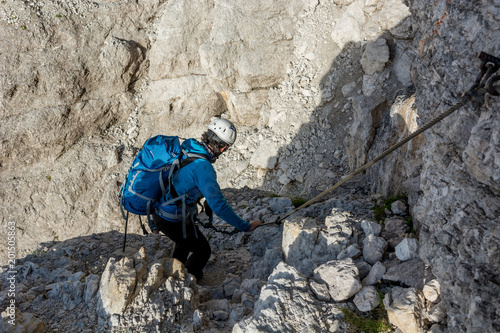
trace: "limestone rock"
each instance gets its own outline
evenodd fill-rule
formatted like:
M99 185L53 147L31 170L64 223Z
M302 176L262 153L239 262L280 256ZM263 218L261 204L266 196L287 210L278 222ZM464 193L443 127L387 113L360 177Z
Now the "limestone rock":
M464 162L473 177L493 190L496 194L500 194L500 185L499 187L500 173L496 159L499 152L493 147L498 147L500 139L491 133L491 126L495 127L500 126L500 119L494 116L490 113L482 114L477 124L471 131L471 137L463 154L465 158Z
M195 327L200 327L206 325L207 320L206 316L203 312L198 309L194 311L193 319L193 323Z
M334 260L320 266L314 270L314 276L317 282L327 283L332 299L338 302L346 300L355 295L362 287L359 277L359 272L352 259L339 260Z
M149 274L148 274L146 282L145 281L144 287L149 295L151 292L159 287L163 281L164 273L164 269L163 265L159 263L154 263L149 269ZM175 260L177 259L172 259ZM172 275L174 274L169 274Z
M355 91L355 89L357 86L356 82L352 82L348 84L347 84L342 87L342 93L345 98L350 97Z
M115 196L120 182L141 143L150 135L162 133L198 138L212 116L226 116L238 123L238 145L215 163L222 187L234 189L252 207L247 216L267 219L268 214L249 189L257 188L282 195L312 197L328 187L328 183L351 172L458 101L480 71L479 51L499 44L499 17L497 1L352 0L255 2L211 0L196 5L189 1L31 1L9 0L0 5L1 54L0 123L0 214L8 223L16 222L17 258L30 257L18 267L23 280L19 295L21 311L39 317L50 331L93 330L191 331L197 296L192 276L175 267L167 280L160 272L165 263L152 249L171 250L171 244L150 236L141 239L148 243L149 257L134 264L138 281L135 296L122 315L95 317L102 272L121 237L111 230L124 230ZM366 171L363 180L347 184L332 196L338 220L332 222L332 206L314 205L306 213L316 224L285 246L298 256L287 259L308 277L315 268L335 258L353 244L361 245L359 220L372 218L370 213L352 197L369 192L390 196L405 191L418 235L423 264L413 259L403 263L385 261L387 279L414 286L427 281L409 265L432 270L443 287L440 296L447 312L447 323L432 326L431 332L500 331L498 324L498 233L499 181L498 154L499 98L487 95L482 106L468 104ZM242 276L244 264L251 268L250 276L265 282L281 259L281 234L270 231L274 239L261 232L227 239L210 233L217 255L226 247L235 249L250 243L251 265L245 251L238 252L239 258L217 257L229 273ZM248 315L240 302L231 309L198 316L200 330L229 331L231 325ZM273 142L277 147L272 169L252 166L249 162L263 142ZM382 37L390 48L390 61L364 53L371 70L382 70L369 75L362 71L363 52ZM340 330L346 327L325 308L314 318L326 325L317 330ZM408 232L400 220L394 229L382 232L392 250ZM140 230L137 223L129 223L129 240ZM259 296L244 290L248 306ZM214 296L224 297L223 287L210 289ZM0 303L5 301L5 281L1 281ZM53 252L35 251L40 243ZM368 274L368 264L359 260L358 265ZM229 293L236 283L233 277L226 288ZM0 239L7 239L6 227L2 229ZM0 256L6 259L6 247L1 247Z
M410 51L405 50L401 50L400 51L398 47L397 52L402 52L401 56L397 58L395 65L395 70L398 80L406 86L412 86L414 78L412 74L412 68L415 62L415 57L416 57L415 53Z
M271 198L269 201L270 209L275 213L281 214L285 212L293 207L291 199L282 197L280 198Z
M380 262L376 262L371 268L371 269L368 274L362 281L363 286L369 286L374 285L380 281L386 271L386 268L383 263Z
M350 215L346 213L339 210L333 210L331 214L325 218L325 225L327 229L325 237L327 245L327 250L334 258L343 250L350 245L357 236L357 232L355 226L353 222L350 218Z
M208 1L196 5L189 1L175 1L169 3L164 7L159 16L156 27L154 43L151 44L150 57L151 67L157 69L150 73L151 79L155 81L166 79L171 79L203 73L199 52L200 42L205 40L209 37L212 23L213 11L213 1Z
M102 276L99 289L100 297L104 311L109 315L117 314L121 314L125 309L132 299L133 294L137 279L137 273L134 267L134 261L124 256L122 259L117 261L115 258L111 258L108 262Z
M369 176L374 182L374 188L385 197L389 197L394 193L400 193L404 192L413 193L418 193L420 177L420 168L422 163L419 159L418 154L419 149L423 148L424 143L422 137L416 137L408 145L404 145L398 149L398 154L387 156L386 163L378 163L368 169ZM383 153L388 147L388 145L394 144L419 128L419 114L416 103L416 97L414 88L406 88L400 87L396 93L396 97L388 112L381 117L380 125L371 147L371 156L376 156ZM387 221L393 217L385 219Z
M339 253L337 257L337 260L340 260L344 259L349 258L355 259L361 255L361 253L362 253L357 244L352 244L344 250Z
M204 71L208 76L215 91L233 91L236 97L243 95L245 103L234 103L230 109L236 117L241 117L237 120L250 126L257 124L258 118L250 112L241 112L240 108L249 105L248 110L254 110L262 107L263 99L249 96L252 90L256 90L259 95L266 92L257 89L270 87L279 84L284 76L287 64L293 52L292 37L295 29L293 23L303 6L305 2L297 1L282 1L271 3L261 1L257 3L229 2L216 2L213 10L215 15L209 36L199 48L201 63ZM269 34L270 28L274 33ZM248 15L243 13L253 13Z
M500 270L498 260L491 258L492 248L498 247L498 238L490 237L492 230L497 230L498 216L490 208L499 206L498 181L492 181L498 171L498 167L492 167L492 154L497 148L493 134L498 123L498 117L493 110L498 109L500 101L496 97L490 105L484 104L480 113L474 115L466 113L429 132L433 139L421 155L422 165L419 197L413 209L414 219L422 222L420 239L421 257L429 265L443 287L449 288L443 298L449 298L454 305L448 308L447 331L498 331L498 315L493 304L498 304L498 297L482 297L480 302L474 301L478 295L498 295L499 288L474 281L487 281ZM457 15L449 15L440 20L448 27L438 29L439 39L427 38L417 50L419 56L428 55L431 48L440 49L444 52L440 57L421 61L415 73L419 78L416 87L425 98L417 103L431 108L420 115L429 119L440 113L435 108L445 99L455 104L452 91L458 91L454 87L461 86L466 87L473 82L463 74L462 64L477 69L481 61L477 59L477 53L465 39L457 36L468 36L474 27L478 32L473 39L481 44L498 45L499 38L497 34L491 35L492 31L489 24L498 18L498 6L483 5L475 14L470 15L471 3L466 1L457 2L450 8L442 7L438 12L429 10L431 6L420 1L411 8L419 8L415 17L419 31L433 25L427 18L442 16L451 9ZM442 76L442 83L436 82L431 63L440 62L440 67L454 69ZM440 39L453 38L453 48ZM456 211L457 206L466 208ZM499 31L496 25L492 32ZM484 20L481 24L473 23ZM429 81L437 84L428 85ZM449 94L449 98L442 98Z
M336 5L343 6L349 5L353 2L355 1L353 0L334 0L334 2Z
M255 152L250 161L250 164L257 168L266 169L273 169L276 165L278 158L277 153L278 155L278 147L271 141L266 141L262 143L259 149Z
M396 246L395 251L396 249L396 255L399 260L404 261L405 261L420 257L418 255L418 240L413 238L405 238Z
M364 96L357 96L352 99L354 112L353 118L353 122L349 130L348 136L345 139L345 143L351 169L357 168L366 163L367 154L368 148L373 140L376 132L376 128L379 126L382 112L384 110L385 98L381 96L374 96L373 98Z
M384 254L387 247L387 243L384 238L380 237L370 234L365 239L363 243L363 254L364 260L371 264L375 264L377 262L382 260Z
M163 269L163 276L168 277L172 276L173 277L177 279L183 279L187 278L187 271L183 264L178 260L174 258L167 258L165 261ZM157 274L160 276L160 273ZM160 269L157 270L160 271Z
M259 122L260 118L258 112L256 115L255 110L260 108L267 100L269 96L267 89L257 89L246 92L234 91L229 92L225 91L220 92L226 103L229 114L237 124L242 124L246 126L250 126Z
M398 215L402 215L406 213L407 208L405 204L402 200L397 200L391 204L391 210L393 213L394 214Z
M383 70L386 64L389 59L389 49L387 45L387 41L382 38L378 38L374 43L368 43L362 56L361 60L361 64L365 73L369 75L372 75Z
M326 234L319 229L318 222L311 218L292 217L284 224L282 243L283 252L286 263L293 266L306 276L312 276L315 268L329 261L332 257L336 257L341 250L349 243L349 238L352 234L352 230L346 222L345 216L337 215L331 215L326 218L325 222L328 227Z
M275 269L269 278L268 282L263 288L255 305L253 316L249 318L237 323L232 332L265 331L302 331L317 332L326 330L325 324L320 319L320 304L315 299L310 292L305 278L294 268L284 263L280 263ZM275 302L278 298L281 302Z
M180 134L194 128L205 126L211 121L212 117L221 114L227 109L221 96L214 92L205 76L195 75L186 75L181 77L160 79L150 82L143 94L143 98L139 106L140 108L138 116L145 122L149 124L146 128L141 131L137 139L140 142L144 142L150 137L158 133L176 133ZM201 137L201 131L199 128L193 135L197 137ZM202 105L204 112L199 112Z
M420 258L416 258L408 261L397 264L387 269L386 273L382 276L384 280L399 282L411 287L421 290L423 289L424 283L426 276L425 264Z
M94 274L92 274L86 277L85 278L85 290L84 294L85 302L90 305L92 301L97 293L99 286L100 277Z
M400 30L404 38L411 34L411 29L408 29L408 26L404 23L410 15L411 11L409 7L403 2L395 0L384 1L383 5L372 1L366 4L368 8L364 10L368 10L372 7L376 6L378 10L374 11L371 17L380 27L380 31L389 30L394 33L395 31ZM402 25L404 27L399 27Z
M285 262L290 265L299 269L299 271L303 271L307 270L312 272L315 266L313 263L313 255L318 237L319 231L317 228L316 221L312 219L297 219L285 223L283 233L283 238L282 245Z
M318 299L318 300L327 302L331 300L331 298L327 285L322 283L318 283L315 281L311 281L310 284L311 289Z
M333 41L337 43L340 48L342 48L349 42L360 42L362 39L363 32L362 30L365 23L366 19L361 6L358 2L354 2L348 6L339 18L331 34Z
M42 333L46 332L47 328L44 322L32 315L31 313L23 312L14 307L13 316L11 311L7 309L2 312L0 320L0 328L2 332L9 333L25 332Z
M391 240L389 239L397 237L407 232L408 227L407 226L407 221L399 217L392 217L387 219L386 218L385 223L384 229L382 232L382 236L387 240Z
M340 14L336 19L334 28L331 34L332 39L336 42L341 49L347 46L349 42L360 43L366 38L372 40L383 31L394 28L410 14L409 8L402 2L395 0L391 0L379 5L375 3L365 3L361 1L338 1L339 5L343 6L340 10Z
M389 72L383 72L381 73L377 73L370 75L367 74L363 75L363 80L362 91L364 96L373 98L382 94L381 88L386 84L386 81L389 77Z
M432 305L429 309L426 314L426 319L430 321L432 323L440 323L444 321L446 317L446 310L445 305L441 302Z
M404 332L413 333L425 333L422 312L424 308L424 298L421 292L414 288L405 289L400 287L394 287L391 292L386 295L384 299L384 305L387 311L390 322Z
M372 234L376 236L379 236L381 231L382 231L382 225L378 223L366 220L364 220L361 222L361 226L366 235L368 235Z
M284 64L290 55L291 45L289 38L293 35L293 18L303 6L302 2L297 1L287 2L282 1L274 4L260 3L217 2L213 10L217 13L214 20L209 39L202 46L200 50L202 65L212 78L217 91L233 90L248 91L253 88L269 86L278 83L284 73ZM269 36L266 32L265 27L269 27L271 21L276 34ZM280 47L284 52L278 53L272 52ZM254 16L243 16L247 12L253 12ZM289 15L277 15L281 10ZM227 64L228 60L235 63ZM222 59L227 59L223 63Z
M380 303L380 298L376 289L372 286L365 286L358 292L354 298L354 303L359 310L363 312L370 311L377 307Z
M446 333L447 331L447 329L445 325L435 324L431 326L431 328L426 332L429 333Z
M359 259L355 262L357 269L358 267L360 279L362 279L366 278L371 270L372 266L362 259Z
M433 302L433 303L439 300L441 291L440 290L440 283L436 280L435 279L426 283L423 288L423 293L425 297L428 301Z

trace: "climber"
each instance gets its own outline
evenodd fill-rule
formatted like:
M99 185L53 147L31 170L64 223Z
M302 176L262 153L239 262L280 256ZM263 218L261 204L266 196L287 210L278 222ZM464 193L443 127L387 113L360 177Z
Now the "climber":
M216 173L212 165L223 152L227 151L235 141L237 135L235 126L227 119L219 118L209 124L208 129L202 136L201 141L192 138L184 141L181 146L186 152L200 155L205 158L199 158L182 167L172 178L173 187L162 199L156 207L153 217L154 224L150 223L151 230L157 234L161 231L175 243L173 257L184 263L189 273L193 274L199 281L203 275L203 269L211 255L210 244L194 223L198 211L196 203L203 197L213 212L240 231L253 231L262 223L258 221L247 222L238 216L227 202L222 193L216 178ZM178 203L169 203L173 198L186 194L187 217L183 223L182 212L183 207Z

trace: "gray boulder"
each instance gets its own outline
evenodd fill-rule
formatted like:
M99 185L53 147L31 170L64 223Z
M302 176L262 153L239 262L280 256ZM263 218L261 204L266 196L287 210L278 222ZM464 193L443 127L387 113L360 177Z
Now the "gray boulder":
M383 70L386 64L389 59L389 49L387 45L387 41L383 38L380 38L375 41L367 44L367 45L361 59L361 64L364 71L367 75L372 75Z
M375 287L371 286L366 286L361 289L355 296L353 301L356 306L360 311L365 312L370 311L377 307L380 303L380 298L378 293Z
M381 261L387 248L388 244L386 240L382 237L378 237L370 233L365 239L363 243L363 256L364 260L371 264L375 264L376 262Z
M405 261L417 258L419 257L418 252L419 248L418 244L418 240L413 238L405 238L396 246L395 251L397 258L402 261Z
M386 271L386 268L383 263L379 262L376 262L372 267L370 271L366 277L362 280L362 284L365 286L375 285L377 283L381 280L383 276Z

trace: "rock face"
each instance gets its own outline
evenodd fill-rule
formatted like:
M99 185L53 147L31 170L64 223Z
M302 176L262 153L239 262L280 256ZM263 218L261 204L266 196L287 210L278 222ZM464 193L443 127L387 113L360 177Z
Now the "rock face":
M198 137L213 116L229 117L239 128L237 145L216 163L221 186L238 189L257 188L292 197L312 197L454 104L477 78L480 50L499 56L499 8L497 2L398 0L339 0L245 1L211 0L200 3L184 0L65 2L7 0L0 3L0 137L0 215L3 222L16 224L16 257L24 257L43 243L123 229L115 193L135 154L146 138L158 133ZM250 277L264 281L282 260L304 277L311 278L316 268L333 260L354 260L362 282L373 266L367 285L381 278L418 290L428 282L417 271L428 267L440 285L440 300L426 318L440 318L445 308L448 332L499 331L497 307L500 291L498 273L500 171L498 159L499 98L487 95L482 106L467 105L368 170L364 178L348 184L332 195L339 196L347 192L376 193L386 197L404 192L409 196L409 207L394 207L394 212L410 209L418 239L418 248L406 234L406 221L397 215L386 219L384 230L348 217L360 208L348 203L318 219L305 215L291 217L280 236L257 233L263 244L248 251L262 259L255 263ZM90 273L82 283L77 270L52 283L47 293L70 308L96 298L97 290L123 288L130 296L112 306L112 297L102 305L113 314L129 307L137 297L131 285L139 280L139 258L128 257L131 261L116 257L103 281ZM278 209L261 201L256 207L236 207L247 219L276 219L291 206ZM232 278L222 291L250 305L260 298ZM215 305L209 315L237 323L246 311L242 302L232 313L222 304ZM166 264L146 258L151 276L159 277ZM326 300L325 285L315 281L314 294ZM209 321L203 309L193 314L200 325ZM151 284L171 289L161 278L152 278ZM21 308L27 326L33 311ZM124 268L123 278L113 273L113 267ZM395 248L398 259L383 257ZM7 257L7 248L0 248L2 263ZM2 227L0 237L7 240L8 230ZM131 223L131 232L139 232L138 223ZM337 319L332 317L328 329L333 330ZM73 291L68 280L78 285ZM313 330L327 327L307 326Z
M0 188L2 218L16 223L18 256L34 249L34 245L43 241L68 238L108 229L111 224L118 228L119 223L106 219L110 212L107 201L114 206L114 175L123 152L114 148L120 145L106 133L116 123L124 124L135 107L135 97L140 85L140 80L147 72L147 51L149 39L146 33L147 22L156 14L161 1L152 1L145 5L134 2L91 2L87 1L67 2L4 1L0 6L0 41L3 51L0 56L2 83L0 87L1 146L2 154L0 158L1 172ZM138 135L136 130L125 135L132 140Z
M441 295L447 306L449 319L448 328L451 332L468 331L498 331L498 315L493 304L498 304L499 287L498 274L500 267L496 255L499 242L498 230L500 200L498 190L498 162L494 167L491 157L494 150L498 151L498 139L495 133L499 121L498 114L494 112L500 105L500 99L487 97L488 102L476 110L469 105L425 135L426 145L422 151L422 165L420 181L420 194L413 203L413 214L420 226L420 254L441 283ZM434 12L429 12L427 3L415 1L411 7L418 10L420 48L418 53L421 64L418 69L417 96L422 96L416 102L421 118L428 119L436 115L433 110L441 110L446 107L440 103L451 104L455 102L460 92L468 89L478 73L479 62L477 56L481 50L498 56L500 49L487 45L498 45L498 34L492 37L491 33L500 29L499 24L482 25L499 19L499 7L487 5L477 7L467 1L460 1L451 5L444 1L437 2ZM443 71L437 75L431 64L438 62ZM467 37L471 31L475 31L473 40ZM479 167L486 171L478 172Z

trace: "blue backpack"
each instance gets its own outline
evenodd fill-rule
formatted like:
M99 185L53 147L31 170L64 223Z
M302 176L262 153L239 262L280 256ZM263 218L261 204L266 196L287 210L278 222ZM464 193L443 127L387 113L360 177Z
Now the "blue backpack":
M170 136L158 135L147 140L135 158L124 182L122 183L119 194L121 214L126 221L125 232L125 240L128 220L128 212L141 216L146 215L151 224L151 210L156 202L172 188L171 181L173 173L181 167L180 161L184 158L183 155L191 160L199 158L207 158L200 155L188 153L182 150L178 136ZM147 232L141 220L141 226L144 233L147 234Z

